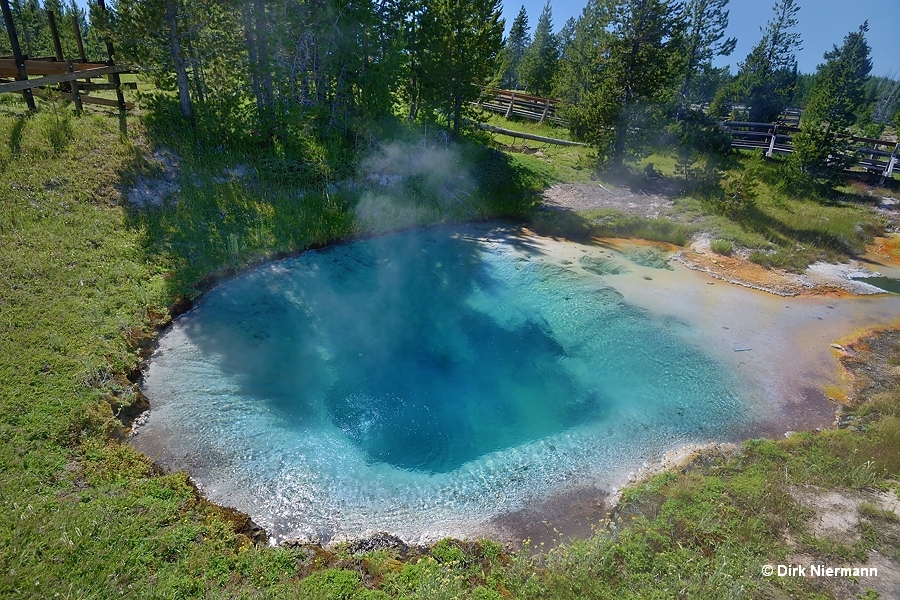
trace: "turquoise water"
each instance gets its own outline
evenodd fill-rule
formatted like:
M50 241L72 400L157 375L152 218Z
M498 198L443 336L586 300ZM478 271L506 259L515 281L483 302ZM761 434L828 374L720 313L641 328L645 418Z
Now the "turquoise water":
M151 420L135 437L135 445L172 468L186 468L211 499L241 508L276 535L328 540L386 530L414 539L422 534L461 534L472 524L569 486L599 479L621 464L648 460L674 445L723 436L746 421L738 385L716 360L690 344L684 323L657 318L629 305L606 282L616 268L564 264L502 228L481 236L470 230L439 229L404 233L310 252L257 269L212 290L164 336L143 381L152 406Z
M900 279L879 276L877 277L858 277L852 278L856 281L860 281L874 286L886 291L900 294Z

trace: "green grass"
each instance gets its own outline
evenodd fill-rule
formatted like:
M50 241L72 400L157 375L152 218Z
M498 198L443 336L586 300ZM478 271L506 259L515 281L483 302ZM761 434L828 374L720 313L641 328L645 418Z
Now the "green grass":
M783 159L763 160L755 155L739 153L725 158L712 154L697 154L685 173L675 153L661 150L639 161L627 164L627 173L596 173L594 151L584 148L563 148L534 142L525 148L540 149L540 153L513 154L518 162L532 170L545 173L545 179L551 182L585 182L597 178L621 186L651 191L658 187L675 196L675 208L663 219L647 219L604 209L563 214L538 213L531 218L538 232L581 239L597 236L634 237L686 245L694 234L703 230L735 249L748 248L752 260L766 266L800 272L815 261L843 262L864 250L874 237L884 231L885 221L870 209L871 198L853 185L833 191L816 189L798 179ZM492 114L488 122L496 125L544 135L559 135L558 128L526 122L513 122ZM648 181L643 173L649 163L662 178ZM512 139L493 135L494 142L511 146ZM891 194L891 189L881 188L876 193Z
M274 153L251 146L215 148L193 138L172 136L166 142L181 155L178 201L140 210L122 205L122 190L142 177L160 176L160 165L145 160L152 133L130 118L129 138L120 137L116 115L90 112L76 118L67 110L46 110L26 118L16 103L0 103L0 517L0 596L30 598L453 598L696 597L830 597L804 580L762 578L759 565L784 560L786 530L804 545L802 550L854 557L869 547L890 548L879 527L865 530L860 547L809 535L806 512L784 493L789 485L889 488L900 475L900 421L895 394L878 397L858 412L863 428L796 435L784 441L752 441L733 459L712 458L682 474L667 473L628 491L613 523L597 523L597 536L546 553L507 555L496 543L444 541L404 557L386 549L359 556L309 547L273 548L256 544L246 517L202 500L184 473L159 474L148 459L120 442L123 419L145 408L133 379L144 348L179 299L196 297L214 277L267 258L374 231L361 226L355 210L366 191L328 188L348 167L333 161L334 149L308 142L301 162L290 152ZM381 229L461 219L529 215L537 191L560 176L557 167L523 154L504 155L469 145L459 151L473 185L463 198L436 205L430 196L447 182L408 176L398 210L376 225ZM570 226L682 240L691 233L664 221L636 221L611 213L595 213ZM244 180L222 176L238 163L252 166L255 175ZM799 210L801 200L787 199L771 210ZM829 217L854 208L826 202ZM870 519L889 520L865 508Z
M596 162L594 149L584 147L555 145L492 133L484 135L491 145L508 151L530 167L547 171L551 174L552 181L579 182L586 182L596 177L594 166ZM515 131L569 141L570 137L567 129L524 119L511 120L492 113L486 113L485 123Z
M855 254L863 252L874 236L884 232L885 220L870 209L860 197L843 190L831 191L812 188L798 179L783 159L761 160L758 156L738 154L733 160L710 164L707 160L696 163L701 181L684 181L672 176L676 182L680 181L684 189L682 197L677 200L673 216L689 220L721 241L752 250L751 259L765 266L801 271L815 261L843 262ZM666 154L655 154L643 162L654 162L654 169L668 175L674 168L673 158Z
M716 239L710 243L710 249L714 252L718 254L727 256L732 254L733 250L733 246L731 242L726 240Z
M561 126L554 125L548 121L543 123L528 119L515 117L511 118L507 118L499 114L490 112L485 112L483 122L515 131L551 138L572 141L568 128Z

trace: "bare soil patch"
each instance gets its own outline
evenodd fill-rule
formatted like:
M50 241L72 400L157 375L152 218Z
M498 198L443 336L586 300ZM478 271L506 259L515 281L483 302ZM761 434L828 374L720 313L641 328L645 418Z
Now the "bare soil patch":
M828 538L847 545L859 542L863 536L863 528L867 526L878 530L878 537L886 541L889 550L892 545L895 552L880 552L876 549L868 552L865 560L849 562L834 558L797 553L788 556L785 562L796 565L822 565L828 567L843 567L877 569L877 576L856 578L842 577L816 577L815 581L839 598L856 598L868 589L876 590L882 598L900 598L900 558L895 550L900 542L900 501L894 491L884 492L873 490L829 490L811 486L796 486L788 490L794 501L812 511L808 523L811 533L818 537ZM889 515L893 514L897 518L881 518L870 515L863 509L863 505L873 506Z
M647 218L657 218L665 216L674 208L674 197L666 194L663 186L631 189L608 186L598 183L587 184L555 184L543 192L543 202L546 207L552 209L578 211L598 209L614 209L629 215L635 215Z

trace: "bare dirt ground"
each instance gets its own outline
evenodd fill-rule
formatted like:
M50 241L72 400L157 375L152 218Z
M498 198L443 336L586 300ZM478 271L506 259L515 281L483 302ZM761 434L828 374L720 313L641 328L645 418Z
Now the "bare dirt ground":
M878 238L865 255L841 265L814 264L802 274L763 267L748 260L749 252L739 249L730 256L717 255L710 248L711 237L702 232L692 241L691 245L675 255L675 260L692 269L704 272L717 279L783 296L810 295L860 295L882 293L883 291L865 283L854 281L854 277L871 276L878 267L897 268L900 264L900 243L897 238ZM660 181L651 181L642 187L620 188L597 183L581 184L556 184L543 193L543 204L546 209L577 212L598 209L614 209L626 214L648 218L664 217L677 221L688 222L688 218L673 211L675 195L679 192ZM880 198L874 209L894 224L900 223L900 202L891 198Z
M880 538L888 540L888 544L900 544L900 501L894 491L883 492L875 490L827 490L811 486L795 486L788 490L794 501L811 511L808 522L809 532L817 537L848 545L859 543L866 527L877 528ZM900 561L894 553L871 550L863 561L849 561L800 553L789 554L785 560L786 564L805 566L816 565L839 568L845 567L870 569L870 573L877 572L877 576L858 577L815 577L811 574L806 574L838 598L860 598L868 589L875 590L883 598L900 598ZM865 510L866 506L874 508L882 514Z
M656 218L664 216L674 207L673 197L665 193L665 189L650 188L643 190L618 188L597 183L587 184L557 184L544 191L544 205L550 208L579 211L598 209L615 209L630 215L636 215L648 218Z

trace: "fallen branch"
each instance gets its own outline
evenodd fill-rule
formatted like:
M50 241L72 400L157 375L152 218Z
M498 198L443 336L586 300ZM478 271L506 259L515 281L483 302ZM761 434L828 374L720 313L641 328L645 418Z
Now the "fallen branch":
M480 129L509 136L551 144L566 146L575 146L588 147L587 144L535 135L506 129L482 123L476 123Z

